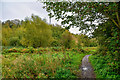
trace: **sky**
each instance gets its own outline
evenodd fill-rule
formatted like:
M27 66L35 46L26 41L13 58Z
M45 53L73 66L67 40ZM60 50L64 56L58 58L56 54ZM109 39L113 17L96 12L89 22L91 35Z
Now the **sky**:
M46 19L49 24L49 18L48 13L45 9L41 8L45 5L39 1L35 0L0 0L0 20L2 21L11 20L18 19L23 20L26 18L24 17L29 17L33 14L38 16L42 18L42 19ZM78 34L80 33L79 28L70 28L70 30L69 30L71 33ZM51 24L57 24L61 25L61 21L54 20L56 19L54 18L51 19Z
M23 1L25 2L20 1L22 2L2 2L2 21L4 21L10 19L10 20L13 19L18 19L22 20L26 18L24 17L30 17L31 15L32 14L40 16L43 20L43 18L47 19L48 22L49 19L48 14L45 9L41 8L43 7L43 3L37 2L33 1L35 2L29 2L31 1L27 2ZM56 22L53 18L52 20L53 22L51 23L57 23L57 20ZM59 22L58 24L60 24Z

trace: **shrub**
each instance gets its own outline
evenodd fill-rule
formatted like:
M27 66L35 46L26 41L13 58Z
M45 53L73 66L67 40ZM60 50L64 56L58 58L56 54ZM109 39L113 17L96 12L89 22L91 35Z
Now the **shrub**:
M18 37L11 37L9 40L9 45L12 46L21 46L21 45L20 41Z
M54 40L53 42L52 40L51 46L54 47L60 46L60 44L58 40Z
M119 66L120 62L118 61L116 60L118 59L114 59L111 55L107 55L103 56L100 54L96 54L98 55L93 55L89 57L91 63L94 68L96 74L96 78L111 78L116 79L116 80L120 78L119 71Z

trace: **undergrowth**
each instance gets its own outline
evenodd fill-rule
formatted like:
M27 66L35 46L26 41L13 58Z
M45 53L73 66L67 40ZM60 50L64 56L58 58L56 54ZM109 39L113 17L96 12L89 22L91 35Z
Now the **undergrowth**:
M81 63L82 58L87 54L80 52L76 50L71 50L61 51L61 50L59 51L55 49L49 50L47 51L46 49L42 50L39 49L39 51L36 49L35 51L35 48L33 53L29 53L33 51L30 50L32 49L25 49L21 50L23 51L21 54L21 51L16 49L10 49L7 51L5 50L4 54L2 56L2 77L5 78L78 78L80 72L79 67ZM42 53L43 54L38 54L38 52L41 51ZM11 51L12 52L8 54L9 51ZM28 53L24 53L24 51L28 52ZM36 50L37 53L35 53ZM5 53L6 52L8 53Z
M97 55L93 55L89 57L91 63L93 67L96 74L96 78L100 78L113 79L119 80L120 78L120 74L118 74L119 72L118 68L119 70L119 66L120 62L119 61L115 61L117 60L115 59L110 55L104 55L104 56L100 54L95 54Z

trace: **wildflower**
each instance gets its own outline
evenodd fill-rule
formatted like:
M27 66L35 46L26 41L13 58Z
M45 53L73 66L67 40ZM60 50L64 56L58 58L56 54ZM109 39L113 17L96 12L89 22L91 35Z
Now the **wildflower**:
M16 50L13 52L18 52Z
M24 52L26 49L23 49Z
M110 65L110 63L107 64Z
M12 49L8 49L11 51L12 51Z
M49 76L47 75L46 75L47 77Z
M35 64L36 66L36 63Z
M39 73L39 77L41 74L42 73Z
M35 69L37 70L37 66Z

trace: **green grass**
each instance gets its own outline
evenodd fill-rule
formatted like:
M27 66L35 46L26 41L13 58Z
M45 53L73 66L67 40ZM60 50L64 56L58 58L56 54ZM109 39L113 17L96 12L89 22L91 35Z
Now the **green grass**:
M96 51L97 49L97 47L82 47L83 50L90 51Z
M42 50L42 54L37 53L33 52L34 53L23 53L18 49L15 49L20 51L21 52L14 52L8 53L8 52L3 54L2 57L2 74L3 78L34 78L65 78L77 78L79 76L80 72L79 67L81 64L82 58L87 54L77 51L71 50L67 50L64 52L61 50L52 48L52 49L46 51L46 49L44 49L45 51ZM30 51L29 49L28 51Z
M115 58L114 60L113 57L109 55L103 55L105 56L98 54L94 55L91 55L89 58L90 61L94 69L96 74L96 78L100 78L113 79L119 80L120 78L120 74L118 74L119 72L118 67L120 62L116 61L115 62Z

